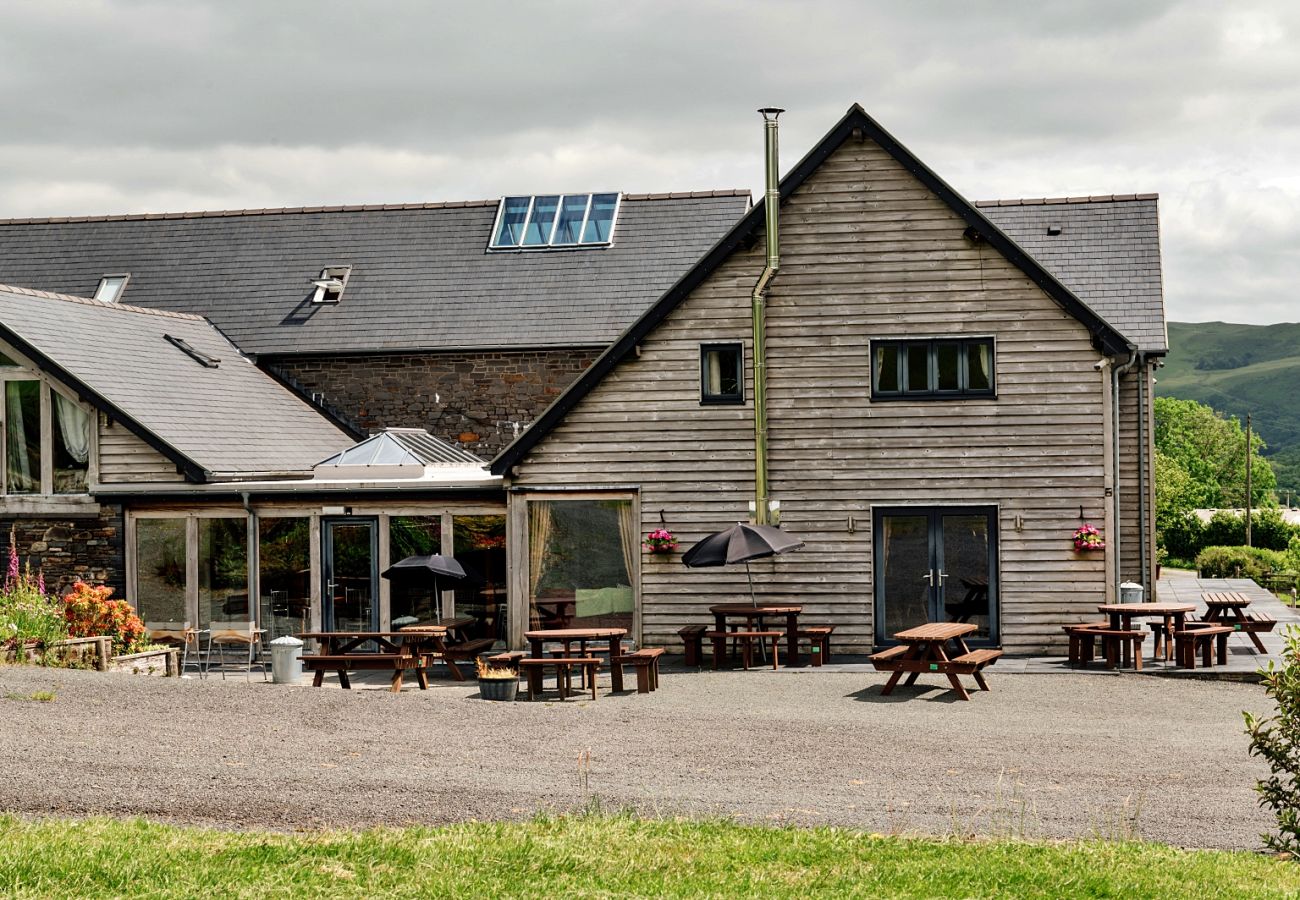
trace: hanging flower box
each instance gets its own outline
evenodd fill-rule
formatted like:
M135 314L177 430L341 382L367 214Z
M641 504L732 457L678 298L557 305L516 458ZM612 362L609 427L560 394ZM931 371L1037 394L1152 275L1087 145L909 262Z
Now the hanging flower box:
M1087 552L1104 550L1106 545L1101 533L1095 526L1085 523L1074 532L1073 539L1076 552Z
M674 534L665 528L658 528L649 534L643 545L650 554L667 554L676 551L678 544Z

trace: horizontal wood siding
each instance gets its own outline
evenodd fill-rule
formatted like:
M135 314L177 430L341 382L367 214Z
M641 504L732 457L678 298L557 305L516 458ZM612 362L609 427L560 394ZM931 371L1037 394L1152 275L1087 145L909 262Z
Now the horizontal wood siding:
M1023 651L1059 642L1061 623L1095 617L1104 596L1104 558L1074 553L1070 538L1082 507L1091 522L1104 517L1102 383L1087 331L996 252L963 238L965 223L873 143L848 141L782 206L782 266L772 285L768 306L770 457L772 496L781 502L782 526L807 544L800 551L750 565L761 598L803 602L809 622L834 623L838 648L866 650L872 638L872 507L884 505L997 505L1000 510L1003 643ZM762 242L728 260L643 342L640 356L618 365L519 466L513 484L522 487L640 486L643 532L665 520L686 547L708 532L746 518L753 491L752 406L699 406L699 343L743 340L750 364L750 291L764 263ZM872 337L991 336L996 340L997 399L871 403L868 349ZM679 626L708 621L708 604L747 595L744 567L687 571L676 556L646 556L642 566L643 637L647 643L676 646Z
M175 464L135 435L119 424L109 425L102 414L98 418L99 476L100 482L106 484L135 483L154 483L171 484L184 482L183 476L178 473Z

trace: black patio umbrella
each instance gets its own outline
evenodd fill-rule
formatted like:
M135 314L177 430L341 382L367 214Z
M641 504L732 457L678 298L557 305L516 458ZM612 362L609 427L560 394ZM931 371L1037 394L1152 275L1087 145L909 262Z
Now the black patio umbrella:
M461 581L470 577L460 562L453 557L436 554L425 556L413 556L405 558L392 565L382 573L382 577L392 579L410 577L433 576L436 585L438 578L445 578L452 581Z
M803 542L773 526L738 523L731 528L706 536L682 555L682 562L689 567L708 567L744 563L751 593L751 601L757 605L748 562L753 559L763 558L798 549L804 546Z

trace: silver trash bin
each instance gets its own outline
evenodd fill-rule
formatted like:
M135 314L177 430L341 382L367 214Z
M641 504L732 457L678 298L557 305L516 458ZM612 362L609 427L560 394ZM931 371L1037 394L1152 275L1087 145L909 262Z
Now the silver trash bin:
M291 636L285 635L270 642L272 677L273 684L294 684L298 682L302 673L301 660L303 641Z
M1120 598L1121 602L1126 604L1143 602L1144 588L1141 584L1130 582L1125 582L1120 585Z

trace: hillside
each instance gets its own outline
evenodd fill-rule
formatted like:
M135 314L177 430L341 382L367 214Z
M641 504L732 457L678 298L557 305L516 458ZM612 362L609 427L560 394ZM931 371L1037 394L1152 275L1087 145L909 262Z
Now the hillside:
M1242 419L1251 412L1254 426L1268 444L1268 454L1280 487L1300 491L1300 323L1284 323L1264 326L1211 323L1168 323L1171 350L1164 368L1157 372L1157 395L1195 400Z

